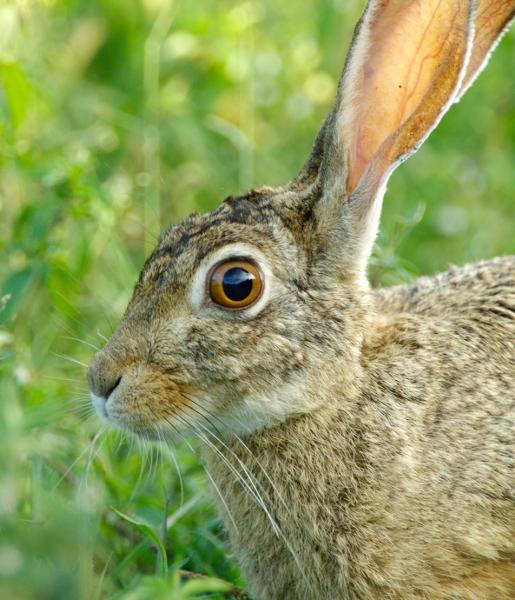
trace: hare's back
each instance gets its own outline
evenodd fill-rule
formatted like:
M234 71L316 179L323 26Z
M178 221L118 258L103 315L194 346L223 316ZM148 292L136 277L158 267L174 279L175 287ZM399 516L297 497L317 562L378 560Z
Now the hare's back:
M432 277L421 277L414 284L382 289L377 291L377 307L382 314L403 313L440 318L444 321L470 321L476 323L489 324L496 329L504 330L507 335L515 326L515 256L506 256L454 268Z
M416 491L410 501L425 504L421 521L427 516L427 540L437 531L448 531L448 544L457 544L461 552L486 558L492 555L506 558L515 552L513 527L515 523L515 472L513 438L515 423L515 257L504 257L449 270L434 277L421 278L411 286L401 286L376 291L377 325L364 348L363 360L368 374L369 397L375 397L371 412L378 406L389 413L388 423L395 423L395 431L392 435L399 447L389 454L404 457L400 466L415 465L409 473ZM440 546L447 544L441 532Z
M507 480L515 476L512 448L515 419L515 257L502 257L450 270L437 276L420 278L412 286L402 286L376 291L377 325L364 348L364 359L370 379L369 383L390 407L393 413L416 415L424 421L418 424L428 455L441 451L441 460L453 455L454 466L461 465L461 478L468 470L463 466L469 462L471 482L477 476L477 464L489 464L500 495L507 494ZM499 468L504 474L497 478Z
M416 377L418 391L422 397L432 396L439 389L445 397L444 404L475 405L478 414L490 410L495 405L495 412L513 413L515 398L515 257L502 257L450 270L432 277L422 277L411 286L401 286L376 291L376 307L379 327L375 328L375 348L371 348L372 360L390 372L400 370L397 378L399 382Z
M376 291L377 326L371 336L366 359L383 380L391 378L397 385L397 394L405 390L407 395L429 407L452 411L461 422L461 427L464 432L466 420L477 432L489 426L495 431L499 431L499 416L507 417L513 425L515 409L515 256L503 257L451 269L435 276L419 278L413 285L388 288Z

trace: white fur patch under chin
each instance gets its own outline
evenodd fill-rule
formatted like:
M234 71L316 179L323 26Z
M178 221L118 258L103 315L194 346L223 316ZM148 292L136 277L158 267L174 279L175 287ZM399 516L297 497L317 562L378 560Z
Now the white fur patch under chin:
M299 416L313 408L303 384L298 382L283 385L272 393L257 393L249 395L235 405L220 413L219 418L226 428L225 434L248 435L253 434L278 424L293 416Z

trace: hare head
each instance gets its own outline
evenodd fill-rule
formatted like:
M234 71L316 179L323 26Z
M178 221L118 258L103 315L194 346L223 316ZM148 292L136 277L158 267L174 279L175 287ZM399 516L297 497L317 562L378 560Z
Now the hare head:
M166 231L143 268L123 320L105 347L98 353L89 369L90 389L98 414L114 425L151 438L202 425L204 419L212 419L221 432L250 433L320 407L328 396L333 362L343 363L349 395L360 380L359 348L367 325L369 289L366 277L367 263L377 234L383 196L389 176L398 165L416 151L452 104L459 100L488 59L488 55L515 12L514 0L370 0L355 32L333 108L322 127L306 165L292 182L280 188L262 188L237 198L229 198L211 213L193 216Z

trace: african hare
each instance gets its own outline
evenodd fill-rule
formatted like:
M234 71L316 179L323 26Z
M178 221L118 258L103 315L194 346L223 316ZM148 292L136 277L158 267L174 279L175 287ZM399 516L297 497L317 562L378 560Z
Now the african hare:
M393 170L419 147L447 110L470 86L514 13L515 0L371 0L357 27L333 108L300 175L285 187L254 190L242 197L228 199L213 213L194 216L166 231L144 267L121 325L90 366L89 383L98 413L114 425L150 438L173 437L175 431L194 431L206 444L205 461L235 550L252 594L259 599L509 599L515 597L514 413L515 387L515 259L499 258L418 280L414 285L375 290L368 285L365 271L376 235L386 183Z

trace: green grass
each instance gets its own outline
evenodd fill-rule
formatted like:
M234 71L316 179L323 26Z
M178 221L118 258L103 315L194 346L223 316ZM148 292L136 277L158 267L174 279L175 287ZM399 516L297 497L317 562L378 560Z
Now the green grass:
M285 182L299 170L332 99L347 44L363 2L357 0L265 1L205 0L168 2L164 0L32 0L4 2L0 8L0 336L0 598L22 600L118 598L141 599L223 598L224 581L242 587L239 571L227 548L221 524L213 508L196 452L187 446L141 453L132 441L109 433L96 438L100 425L86 414L87 389L83 367L119 320L145 256L162 228L194 211L210 210L224 197L255 185ZM453 109L421 151L394 175L385 202L382 232L370 271L374 281L389 284L445 269L448 265L514 252L513 211L515 118L512 75L515 71L515 35L507 35L485 72L461 104ZM179 578L179 569L215 577L219 580Z

